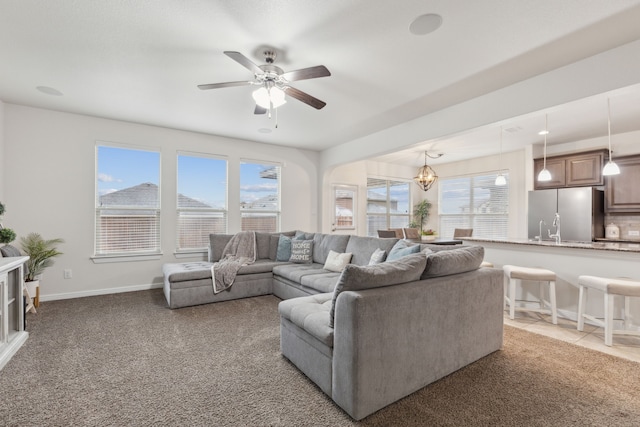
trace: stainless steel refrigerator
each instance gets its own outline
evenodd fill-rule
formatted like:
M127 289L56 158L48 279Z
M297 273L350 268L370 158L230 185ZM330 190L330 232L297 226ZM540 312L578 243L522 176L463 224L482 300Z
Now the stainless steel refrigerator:
M539 235L539 223L542 219L546 223L542 224L542 240L554 240L548 237L548 230L555 234L556 228L552 226L556 212L560 215L561 237L563 241L589 242L604 236L604 191L591 187L581 187L577 188L567 188L530 191L528 197L528 238L533 239Z

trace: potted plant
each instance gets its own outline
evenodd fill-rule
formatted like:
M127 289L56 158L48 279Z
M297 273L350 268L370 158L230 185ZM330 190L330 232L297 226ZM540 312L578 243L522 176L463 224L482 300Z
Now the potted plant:
M428 229L421 232L422 237L421 238L426 241L431 241L435 240L436 236L436 234L435 230L431 229Z
M43 239L41 235L37 233L29 233L26 237L22 237L20 241L23 252L30 257L26 264L25 282L26 282L31 295L36 295L36 289L39 285L39 280L41 275L45 269L53 264L53 258L62 254L57 249L56 245L64 242L64 240L59 238L48 240Z
M0 229L0 243L7 245L16 239L16 234L12 229L8 228L4 228Z
M432 205L429 201L425 199L415 205L414 206L413 214L414 218L413 224L420 229L421 234L424 234L424 226L428 219L430 214L430 210Z

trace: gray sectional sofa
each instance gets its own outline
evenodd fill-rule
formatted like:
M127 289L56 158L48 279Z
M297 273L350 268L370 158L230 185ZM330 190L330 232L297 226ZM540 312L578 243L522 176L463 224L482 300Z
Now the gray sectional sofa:
M313 241L312 255L307 264L280 261L279 235L257 233L257 262L241 268L232 289L213 296L210 271L211 261L219 259L231 235L211 235L209 263L165 264L164 269L164 291L170 308L175 308L256 295L273 294L284 300L278 305L281 322L281 352L285 356L353 418L358 420L501 348L503 332L503 279L501 270L479 267L485 251L479 246L455 246L445 247L430 245L406 248L411 245L397 239L383 239L358 236L298 233L298 239ZM327 270L327 258L331 255L352 253L350 263L341 271ZM381 251L394 254L395 260L369 265L373 254ZM397 257L408 252L416 253ZM291 239L295 233L287 233Z

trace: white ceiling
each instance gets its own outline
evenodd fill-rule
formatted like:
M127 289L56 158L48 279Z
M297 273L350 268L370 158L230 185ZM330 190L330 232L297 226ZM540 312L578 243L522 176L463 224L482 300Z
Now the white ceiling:
M640 38L640 0L547 0L529 1L495 0L476 1L424 0L271 0L194 0L188 1L162 0L3 0L0 4L0 101L315 150L323 150L367 135ZM324 64L332 73L331 77L296 82L291 85L328 103L319 111L293 99L278 110L279 128L274 128L275 119L253 115L252 87L238 87L201 91L196 85L252 79L250 72L223 54L225 50L238 51L262 65L261 46L271 46L281 52L275 64L288 71ZM549 112L550 143L603 135L606 131L606 96L611 97L615 133L640 127L640 90L630 90L594 98ZM498 150L499 125L470 134L455 136L447 142L447 151L485 156L480 146ZM505 145L509 137L530 143L545 121L542 113L500 124L506 128L523 128L520 132L505 133ZM408 29L413 19L428 12L442 15L442 27L429 35L415 36ZM64 96L50 96L35 89L41 85L59 90ZM416 157L416 146L403 155ZM436 151L440 141L428 142ZM385 160L398 161L396 153Z

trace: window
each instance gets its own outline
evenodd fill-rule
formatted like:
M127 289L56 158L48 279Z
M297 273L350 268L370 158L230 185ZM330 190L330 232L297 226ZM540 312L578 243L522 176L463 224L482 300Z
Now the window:
M96 146L96 203L95 256L160 254L160 153L156 151L101 145Z
M473 228L473 237L496 238L506 238L508 231L508 208L509 179L508 174L504 174L507 181L507 186L495 186L496 174L460 177L440 180L439 187L439 228L438 232L441 237L452 237L455 228Z
M177 251L204 250L209 246L209 233L227 233L227 160L196 154L179 153L177 157Z
M241 231L248 231L278 232L280 228L280 178L281 166L274 164L255 163L243 160L240 165L240 191Z
M356 227L355 223L357 203L357 187L348 185L333 185L334 201L334 210L333 229L355 229Z
M410 221L410 182L386 180L374 178L367 178L367 236L377 236L377 230L381 229L398 228L407 227Z

